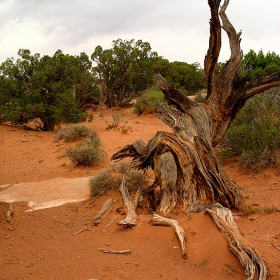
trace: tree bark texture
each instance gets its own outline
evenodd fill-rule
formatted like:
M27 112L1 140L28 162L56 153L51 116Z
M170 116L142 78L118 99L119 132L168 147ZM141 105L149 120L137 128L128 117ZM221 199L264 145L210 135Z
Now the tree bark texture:
M126 157L132 157L131 167L142 170L149 168L154 169L155 181L146 191L151 194L158 185L161 193L160 211L165 215L169 214L177 205L187 213L205 210L210 214L214 222L223 234L229 245L231 251L237 256L244 267L247 279L257 279L262 280L266 279L266 268L263 262L253 248L244 244L241 236L232 218L229 208L243 209L244 199L235 183L231 181L223 169L221 164L215 154L214 148L223 138L233 120L249 98L272 87L280 86L280 72L268 77L264 77L252 82L246 82L237 74L242 62L243 55L240 45L241 32L237 33L225 13L230 0L224 0L221 6L221 0L208 0L211 13L210 28L209 48L204 61L204 67L207 83L207 95L203 103L198 103L190 99L182 92L171 85L159 74L154 77L155 82L164 94L168 104L162 104L158 110L158 117L172 129L173 133L159 131L147 144L140 140L126 146L112 156L112 160L120 160ZM223 28L228 36L231 53L230 57L220 73L215 71L221 48L221 32ZM155 202L151 205L154 209Z
M133 157L132 164L135 168L144 169L151 167L155 174L155 180L152 189L159 185L162 194L160 210L165 215L171 212L178 203L185 210L195 209L198 205L210 205L218 202L224 206L230 208L242 209L244 205L244 200L237 186L228 178L215 154L213 149L222 139L236 115L244 105L247 99L271 87L280 85L280 72L268 77L261 78L253 82L245 82L238 76L238 70L242 62L243 54L240 45L241 32L237 33L225 14L225 12L230 0L226 0L220 7L221 0L209 0L208 3L211 11L209 48L204 61L204 67L208 86L207 95L203 103L198 103L190 99L183 93L172 86L160 75L156 75L154 81L163 92L167 101L167 105L162 104L158 110L158 117L173 129L173 133L159 132L146 144L140 140L128 145L112 156L112 160L119 160L125 157ZM221 32L222 28L228 34L231 55L222 71L218 74L215 70L221 47Z

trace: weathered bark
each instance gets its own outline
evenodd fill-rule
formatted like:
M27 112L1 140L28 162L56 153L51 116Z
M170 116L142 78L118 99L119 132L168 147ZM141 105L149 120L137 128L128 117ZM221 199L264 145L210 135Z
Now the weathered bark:
M237 33L225 14L225 12L230 0L226 0L220 7L221 0L208 0L211 12L209 48L205 58L204 65L208 88L207 95L202 105L191 100L183 93L167 83L161 75L156 75L155 80L156 84L163 92L167 101L168 105L162 105L158 110L158 117L173 129L173 133L158 132L147 145L141 141L134 142L113 155L112 160L121 159L125 157L133 157L132 166L139 169L144 169L150 167L154 169L156 178L153 188L158 184L162 191L161 211L165 214L169 213L179 202L183 209L188 211L200 205L210 205L217 202L228 208L241 209L245 203L237 186L228 178L215 154L213 148L221 141L233 119L244 105L247 99L273 86L280 86L280 72L269 77L265 77L250 83L242 81L237 72L242 62L243 55L240 45L241 32ZM231 55L222 71L218 74L215 70L221 47L221 31L222 27L226 31L229 40ZM177 166L172 172L168 166L172 166L171 159L169 163L163 164L163 158L167 152L172 155ZM171 180L170 173L176 180L176 189L174 193L174 186L166 188L165 176Z
M266 267L264 263L253 247L245 244L243 239L232 217L231 211L223 207L219 204L216 204L206 210L211 216L215 224L219 228L227 242L232 253L236 255L245 270L246 280L265 280L267 275L267 271Z
M138 222L137 217L137 213L136 215L134 204L131 197L125 184L126 182L125 178L123 176L122 181L122 182L119 189L122 195L123 201L123 205L127 210L127 215L125 219L118 222L117 224L119 225L123 225L126 227L136 226Z
M116 201L111 198L107 200L100 211L99 211L95 217L92 222L93 222L93 225L97 226L101 221L101 219L112 207L115 203Z

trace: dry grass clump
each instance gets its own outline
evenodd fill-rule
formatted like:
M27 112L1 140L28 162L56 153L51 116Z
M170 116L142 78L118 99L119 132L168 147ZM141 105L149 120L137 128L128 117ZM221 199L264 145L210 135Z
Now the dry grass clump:
M93 130L86 126L84 126L77 124L70 124L70 125L59 130L54 136L56 141L58 141L62 139L64 139L65 142L72 142L79 138L90 138L91 140L95 139L99 139L98 134Z
M92 197L97 198L107 194L108 191L112 189L117 188L117 181L113 176L109 170L106 170L99 173L99 174L89 179L90 192L92 196Z
M147 184L147 179L146 175L138 171L136 171L130 168L129 164L117 164L113 166L110 170L106 170L91 178L89 182L90 190L91 195L96 198L101 196L106 195L109 190L116 189L120 186L121 182L121 178L124 176L126 180L126 185L129 191L134 192L140 188L138 187L146 188Z
M66 150L66 155L71 161L73 163L77 165L82 165L89 166L93 164L94 163L99 162L104 158L106 154L104 150L100 147L100 143L99 139L95 139L93 140L89 138L88 138L83 141L79 143L76 144L76 148L68 147Z
M277 207L273 205L271 206L266 206L268 205L261 207L262 206L257 206L245 205L245 206L241 215L244 216L249 216L253 214L257 214L262 212L268 214L270 214L275 213L280 211Z

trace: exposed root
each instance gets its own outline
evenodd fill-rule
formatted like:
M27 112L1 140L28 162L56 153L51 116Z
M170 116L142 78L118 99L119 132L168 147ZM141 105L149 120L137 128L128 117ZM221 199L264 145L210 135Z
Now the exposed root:
M179 224L176 220L171 219L159 216L160 215L154 214L153 215L153 216L151 220L150 219L150 224L155 225L171 226L174 230L179 240L181 248L183 258L186 259L187 259L187 255L185 246L186 242L186 234L184 230Z
M125 184L126 182L125 178L123 176L122 181L122 182L119 188L120 191L122 195L124 207L128 208L127 209L127 215L125 219L118 222L117 224L119 225L123 225L126 227L136 226L138 222L137 217L137 213L136 215L134 204L131 197Z
M239 231L237 226L234 221L230 209L226 208L219 204L214 204L211 208L205 209L211 216L214 222L221 232L228 243L230 249L238 258L240 262L245 269L246 280L265 280L267 275L267 270L265 265L263 261L253 247L245 244L243 239Z

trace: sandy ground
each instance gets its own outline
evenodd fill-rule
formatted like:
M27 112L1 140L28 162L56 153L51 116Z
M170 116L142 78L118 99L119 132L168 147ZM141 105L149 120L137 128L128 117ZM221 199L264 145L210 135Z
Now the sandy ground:
M72 202L60 206L28 212L30 208L27 201L8 203L0 202L0 279L151 279L187 279L201 280L244 279L244 270L237 259L229 250L225 240L208 215L202 214L193 214L189 217L180 211L173 213L168 217L176 219L186 231L188 260L184 260L181 255L179 243L172 228L149 225L151 215L145 205L137 209L139 224L133 228L126 229L115 224L124 217L115 211L122 201L119 192L114 191L94 202L90 198L80 202ZM125 135L118 129L107 131L105 123L98 112L94 112L94 122L85 124L97 131L101 139L102 144L108 155L104 161L91 167L76 167L68 159L62 156L68 143L54 141L54 132L40 132L20 129L9 126L0 126L0 148L1 154L0 177L0 185L5 185L0 192L7 190L17 183L39 182L54 178L77 178L93 176L110 165L110 156L121 148L137 139L149 140L159 130L170 130L160 120L151 115L137 117L131 113L131 109L103 111L106 118L110 123L112 114L125 113L121 124L131 128ZM268 270L268 279L280 279L280 250L275 247L280 247L280 212L269 214L263 212L247 217L235 216L235 220L247 244L253 246L266 263ZM224 168L232 179L239 185L248 205L271 208L273 205L280 209L280 180L275 169L269 169L257 175L245 174L239 169L235 158L224 163ZM117 201L116 205L97 227L92 224L93 219L104 203L111 196ZM97 250L100 248L114 250L131 250L131 254L107 254ZM60 191L60 183L56 188L46 185L45 193L49 194ZM11 205L13 209L13 216L7 222L7 214ZM36 187L31 191L36 193ZM110 223L115 218L114 223Z

